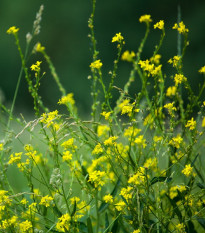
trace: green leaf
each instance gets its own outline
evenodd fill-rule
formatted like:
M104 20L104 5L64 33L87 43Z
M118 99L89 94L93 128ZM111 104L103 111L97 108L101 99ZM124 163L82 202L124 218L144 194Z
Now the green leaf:
M111 193L112 196L115 197L117 193L117 191L121 181L120 180L121 175L118 179L118 181L116 183L114 188ZM101 212L102 212L107 208L109 204L104 202L105 201L103 201L100 206L98 211Z
M118 219L116 219L111 230L112 233L117 233L119 230L119 226Z
M105 214L105 228L103 232L107 233L108 231L109 233L109 220L107 212Z
M173 207L173 210L176 215L177 215L180 222L182 221L182 215L175 201L172 199L166 194L166 195L170 202Z
M194 164L199 155L198 153L192 162L191 165L191 166L192 168Z
M78 222L79 230L79 232L84 233L88 233L88 229L85 223L83 222Z
M197 185L199 188L204 189L205 189L205 185L201 183L198 182Z
M91 218L89 216L87 219L87 223L88 233L93 233L92 224Z
M71 215L71 217L74 216L74 215L76 211L76 200L74 203L73 209Z
M205 229L205 219L203 218L197 218L197 220L201 226Z
M158 182L162 182L166 181L168 183L173 179L170 177L165 177L159 176L161 177L155 177L150 181L150 185L152 185Z

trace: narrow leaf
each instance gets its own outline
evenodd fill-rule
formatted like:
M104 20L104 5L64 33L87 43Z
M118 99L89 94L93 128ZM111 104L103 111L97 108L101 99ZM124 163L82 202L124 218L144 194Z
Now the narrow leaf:
M92 224L91 218L89 216L87 219L87 223L88 233L93 233Z
M197 220L201 226L205 229L205 219L203 218L197 218Z
M205 185L201 183L198 182L197 185L199 188L204 189L205 189Z
M150 181L150 185L152 185L158 182L162 182L166 181L168 183L173 179L170 177L165 177L159 176L161 177L155 177Z
M173 210L176 215L177 215L180 222L182 221L182 215L177 205L174 200L173 200L167 195L166 195L170 202L173 207Z
M116 219L111 230L112 233L117 233L119 229L118 219Z

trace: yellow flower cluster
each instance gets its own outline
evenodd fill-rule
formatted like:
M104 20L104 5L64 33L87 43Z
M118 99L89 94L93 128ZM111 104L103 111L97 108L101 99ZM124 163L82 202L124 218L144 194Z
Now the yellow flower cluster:
M143 22L148 23L152 22L151 15L143 15L139 18L139 22L142 23Z
M4 143L0 143L0 151L2 151L4 149L3 144Z
M144 139L143 135L139 135L137 138L136 137L134 142L139 146L142 146L144 148L147 146L146 141L146 139Z
M174 199L178 194L177 190L179 190L182 194L182 192L186 191L186 186L184 185L175 185L177 186L172 186L170 189L170 194L169 195L171 199Z
M145 168L143 167L139 167L137 172L132 176L129 178L128 182L129 184L138 185L143 184L145 181Z
M97 154L95 155L102 153L103 151L103 149L100 143L98 143L95 147L92 152L92 154Z
M154 25L154 29L159 28L157 29L163 30L164 28L164 20L161 20Z
M149 75L152 75L153 77L159 75L161 73L161 69L162 65L155 66L152 62L151 64L150 62L148 59L144 61L140 60L138 64L139 64L142 70L147 72L149 77Z
M177 29L180 34L184 34L189 32L189 31L185 26L182 20L179 24L175 23L175 26L174 24L173 29Z
M117 42L121 43L122 42L124 41L124 37L122 36L120 32L119 33L115 33L117 34L112 38L112 43Z
M72 93L71 93L67 94L67 95L62 97L58 102L58 104L62 105L63 103L65 105L69 103L72 105L76 104L75 103L75 101L73 97L75 95Z
M102 64L101 60L97 60L93 62L90 64L90 66L91 68L96 69L100 69L101 68L103 64Z
M171 86L167 88L166 96L171 97L171 96L175 96L177 90L176 86Z
M38 52L43 52L45 49L46 48L42 46L41 43L38 42L35 47L35 51Z
M36 61L36 63L32 65L30 66L32 67L30 67L32 71L39 72L40 70L40 63L41 65L42 61Z
M134 61L135 53L132 51L130 52L127 50L122 54L121 59L125 61L132 62Z
M46 124L47 128L48 128L52 125L54 125L54 120L60 117L58 115L58 110L53 111L48 113L43 113L41 117L43 118L39 121L41 122L45 124Z
M130 199L132 199L132 195L134 195L132 193L133 187L129 186L126 188L122 188L120 192L120 195L123 196L126 200L127 201Z
M168 113L171 114L169 115L173 117L174 115L173 111L176 111L177 110L175 106L174 108L174 103L169 103L165 105L164 104L164 108L168 109Z
M169 65L170 64L173 64L173 67L179 67L181 62L181 56L177 56L179 55L175 56L172 58L168 60Z
M205 74L205 66L204 66L199 69L199 73L201 73Z
M106 136L107 132L111 131L110 130L110 127L106 125L98 125L97 132L97 134L100 138L102 136Z
M68 232L69 230L70 225L71 217L67 212L66 214L63 214L59 219L58 217L58 221L56 225L56 229L62 232Z
M185 165L185 167L182 171L183 174L188 177L189 176L191 175L193 171L193 166L192 168L191 164L187 164L189 165Z
M188 120L187 124L184 126L187 127L191 130L194 130L196 127L196 122L192 116L191 120Z
M53 197L52 197L48 195L47 195L43 197L42 197L40 202L39 205L44 205L46 207L50 207L48 206L53 205Z
M15 27L15 26L11 26L13 27L10 27L7 31L8 34L12 34L15 35L19 30L20 29Z
M116 136L112 136L110 137L104 141L104 145L107 146L112 146L116 144L116 142L115 141L119 138Z
M179 135L176 136L178 137L173 137L169 142L169 144L177 148L178 149L179 149L181 144L182 144L183 140L183 138Z
M113 203L113 196L110 194L106 195L103 197L103 200L107 203Z
M89 173L89 180L87 180L95 185L93 186L99 190L101 189L101 185L102 187L105 183L104 176L105 178L106 174L105 171L94 170L94 171Z
M182 74L175 74L174 78L175 84L175 86L179 86L177 85L183 83L181 82L186 82L187 80L187 78Z
M104 111L100 114L105 117L105 120L110 120L110 116L112 112L106 112Z

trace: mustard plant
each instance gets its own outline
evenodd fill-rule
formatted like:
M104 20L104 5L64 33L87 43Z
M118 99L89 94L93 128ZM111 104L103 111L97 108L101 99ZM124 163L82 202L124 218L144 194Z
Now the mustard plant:
M90 63L90 73L92 104L90 112L90 120L83 120L78 113L75 97L73 93L67 93L61 83L54 66L44 46L38 41L33 48L31 46L40 31L40 25L43 9L42 5L36 16L32 31L26 35L26 48L24 54L18 36L20 29L14 26L9 28L7 33L13 35L19 52L22 65L17 84L12 106L10 110L1 104L1 109L7 117L7 122L4 127L5 133L0 144L0 164L1 168L0 177L0 232L69 232L100 233L179 232L184 233L205 232L205 176L203 151L205 143L205 103L203 96L205 80L196 94L191 87L188 76L184 74L183 61L188 44L188 37L189 31L182 21L173 25L173 30L177 31L184 42L181 55L175 54L167 61L175 74L165 74L160 60L162 56L159 52L165 37L166 22L162 20L154 23L151 15L144 15L139 18L139 23L145 24L145 35L141 42L137 51L129 51L124 49L126 42L121 32L114 34L110 41L116 48L116 58L112 69L109 73L109 85L104 84L103 61L97 48L94 26L96 0L92 0L92 12L88 22L93 57ZM42 61L47 64L61 94L56 102L66 108L68 114L62 114L59 109L48 110L39 94L41 80L45 78L46 74L42 69ZM28 89L33 99L33 106L36 118L28 123L15 117L13 111L20 82L24 75L28 85ZM152 57L142 59L142 53L151 29L159 31L160 36L159 43L155 46ZM130 74L124 87L115 87L115 81L118 76L118 68L120 59L131 64ZM19 191L11 181L10 172L16 170L16 179L21 179L25 181L25 188ZM21 130L17 132L11 130L11 120L16 120L21 126ZM140 91L131 95L129 88L136 82L140 85ZM36 56L39 52L43 58L31 64L28 55ZM118 101L113 100L113 89L119 90ZM198 68L199 75L205 76L205 66ZM13 146L16 140L22 145L20 150ZM189 95L186 104L183 96L184 91ZM29 137L24 138L28 133Z

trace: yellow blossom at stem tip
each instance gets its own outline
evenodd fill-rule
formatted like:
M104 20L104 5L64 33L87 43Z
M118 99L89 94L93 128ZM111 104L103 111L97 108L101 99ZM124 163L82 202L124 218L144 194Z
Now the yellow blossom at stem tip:
M143 22L148 23L152 22L151 15L143 15L139 18L139 22L142 23Z
M121 35L120 31L119 33L115 33L117 34L112 38L112 43L115 42L119 42L119 43L123 41L124 39L125 38Z
M12 34L15 35L19 30L20 29L15 27L15 26L11 26L13 27L10 27L7 31L8 34Z
M199 69L199 73L201 73L205 74L205 66L204 66Z
M91 68L96 69L100 69L101 68L103 64L102 64L101 60L97 60L93 62L90 64L90 66Z
M163 30L164 28L164 22L165 21L161 20L154 25L154 29L159 28L157 29Z

